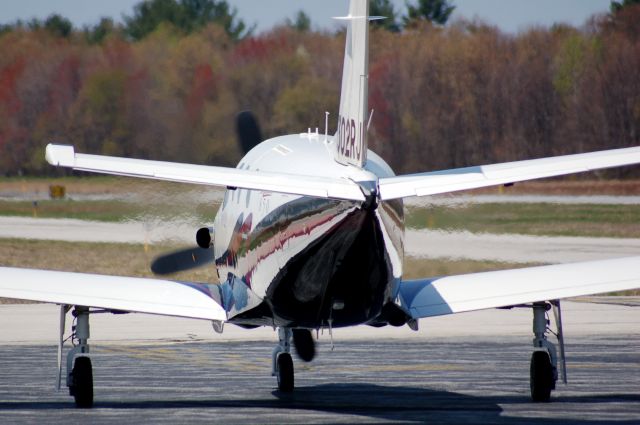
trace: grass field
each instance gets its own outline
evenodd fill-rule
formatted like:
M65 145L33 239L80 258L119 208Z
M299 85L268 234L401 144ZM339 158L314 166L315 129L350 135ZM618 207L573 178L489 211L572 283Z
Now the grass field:
M406 226L413 228L425 228L451 230L466 230L471 232L502 233L510 233L551 236L579 236L640 238L640 205L584 204L520 203L484 203L480 204L467 204L457 207L434 206L418 208L407 208Z
M144 208L132 202L118 201L84 201L62 200L44 200L35 202L29 201L0 201L0 215L5 216L14 216L48 218L66 218L115 222L134 218L144 213Z
M451 231L462 230L478 233L508 233L553 236L580 236L640 238L640 205L583 204L507 203L484 203L480 204L465 204L457 207L437 206L407 208L406 223L407 227L420 229L425 228ZM188 213L195 221L211 222L219 205L194 202L137 202L114 200L81 201L63 200L41 200L36 205L28 201L0 201L0 215L47 218L70 218L113 222L154 218L172 219Z
M67 200L44 200L35 202L29 201L6 201L0 200L0 216L12 216L46 218L62 218L114 222L119 222L131 220L145 220L145 218L159 218L170 219L184 215L188 210L189 216L203 222L212 221L219 206L218 202L210 204L193 202L186 204L182 202L173 203L169 202L139 202L116 200L85 200L81 201Z
M150 217L168 219L186 214L197 218L201 221L212 221L219 204L221 190L217 188L176 183L127 178L109 177L93 177L89 178L34 179L0 179L0 205L0 216L14 216L48 218L68 218L114 222ZM61 185L65 187L67 196L63 199L49 199L49 185Z
M35 204L30 200L0 200L0 215L51 218L71 218L104 221L123 221L133 219L158 218L169 219L185 214L201 222L210 222L219 206L220 190L208 187L119 177L98 176L94 177L38 178L0 178L0 196L14 196L24 194L41 199ZM551 236L640 237L640 205L566 204L532 203L486 203L448 206L408 207L406 223L408 227L493 233L510 233ZM499 192L506 195L540 194L559 195L640 195L640 181L592 181L553 180L521 183L509 188L487 188L459 194L495 194ZM65 186L68 196L62 200L47 200L49 188L52 184ZM88 199L86 195L97 195L100 199Z
M156 277L149 269L149 265L156 256L181 247L173 245L152 245L145 249L144 245L128 244L80 243L9 239L0 239L0 266L31 268L115 275L146 277ZM430 277L524 267L529 265L486 261L436 259L419 259L407 257L404 263L404 278L408 279ZM169 279L203 282L219 282L213 267L203 267L197 269L168 276ZM628 291L623 295L640 295L640 291ZM0 303L15 303L21 301L0 299Z
M155 277L149 269L149 264L157 255L185 247L176 245L150 245L145 249L144 245L132 244L95 243L9 239L0 239L0 265L5 266L106 274L111 275L125 275L141 277ZM487 261L487 262L467 260L436 260L409 258L405 259L405 278L412 278L457 274L508 268L523 267L523 264L513 264ZM175 274L170 278L198 281L217 281L217 277L211 268L204 267L192 271Z
M0 239L0 265L4 266L78 272L141 277L155 277L148 267L156 256L181 247L166 245L150 245L145 249L144 245L128 244L96 243L9 239ZM202 282L217 282L217 277L213 268L203 267L192 271L175 274L170 278Z
M108 193L113 194L135 192L142 192L168 187L193 189L194 185L154 181L141 179L88 174L82 177L73 176L65 177L0 177L0 193L37 192L47 194L50 185L64 185L70 194L96 193ZM621 196L640 195L640 180L579 180L572 177L562 179L548 179L522 182L508 188L492 187L459 192L461 194L495 194L520 195L531 194L554 195L616 195Z
M148 267L156 256L181 247L174 245L150 245L146 251L143 245L131 244L81 243L50 241L7 239L0 239L0 266L47 269L52 270L144 277L155 277ZM406 279L435 276L520 267L524 266L497 262L433 260L407 258L405 262L405 275ZM173 279L201 282L219 282L213 267L203 267L191 271L174 274L167 278Z

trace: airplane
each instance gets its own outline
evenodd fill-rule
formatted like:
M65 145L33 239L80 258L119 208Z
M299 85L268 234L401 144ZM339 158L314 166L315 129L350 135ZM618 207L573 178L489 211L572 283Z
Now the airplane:
M397 176L382 158L367 148L367 135L371 118L368 106L368 79L369 21L381 18L370 16L368 0L350 0L348 16L338 18L347 23L345 51L337 132L330 136L326 119L324 134L310 131L262 140L257 122L250 112L240 113L237 123L239 138L247 153L235 168L196 165L76 153L72 146L48 144L45 158L51 165L83 171L227 188L212 227L204 227L195 234L198 247L161 256L151 266L159 275L213 263L220 282L191 282L0 267L0 296L58 304L61 308L58 350L58 389L61 377L65 320L70 310L75 322L71 336L75 346L66 354L66 384L78 407L91 407L94 399L89 340L89 321L91 314L135 312L209 320L219 333L227 323L246 328L268 326L278 330L278 343L272 353L272 373L281 392L294 391L293 347L302 361L311 361L316 353L312 331L365 324L376 327L406 325L417 331L419 319L483 309L523 307L532 309L534 338L530 369L531 398L539 403L549 401L561 368L566 379L561 319L560 299L571 297L640 288L640 256L625 258L410 280L403 279L404 235L403 199L451 192L640 163L640 147L636 147ZM555 313L560 353L546 335L550 330L547 315L551 309Z

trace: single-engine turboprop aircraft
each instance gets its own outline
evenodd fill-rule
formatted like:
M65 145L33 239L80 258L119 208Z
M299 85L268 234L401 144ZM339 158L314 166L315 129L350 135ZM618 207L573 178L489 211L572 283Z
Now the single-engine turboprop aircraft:
M335 135L306 132L261 141L258 125L250 113L239 114L238 133L247 152L236 168L193 165L75 153L73 146L48 144L45 158L52 165L99 173L226 187L225 197L212 227L197 231L198 248L161 257L151 267L161 274L209 262L215 263L219 283L196 283L0 267L0 296L59 304L61 309L58 359L60 373L65 316L71 309L76 322L72 336L76 344L67 354L66 383L78 406L93 405L93 383L88 341L90 315L95 312L137 312L211 320L219 332L225 322L244 327L270 326L278 329L279 342L272 354L272 371L282 392L294 390L294 371L290 348L291 340L302 360L311 361L316 351L311 331L364 324L375 326L408 326L417 331L419 318L492 308L529 307L533 312L534 345L530 374L532 399L547 402L558 378L559 356L563 366L562 333L558 331L561 355L547 338L546 312L552 308L559 317L561 298L638 288L640 284L640 257L411 280L402 280L404 236L403 198L430 195L618 166L640 163L640 147L396 176L384 160L367 148L368 112L368 22L379 17L370 17L368 0L351 0L348 16L339 18L347 23L346 43L338 124Z

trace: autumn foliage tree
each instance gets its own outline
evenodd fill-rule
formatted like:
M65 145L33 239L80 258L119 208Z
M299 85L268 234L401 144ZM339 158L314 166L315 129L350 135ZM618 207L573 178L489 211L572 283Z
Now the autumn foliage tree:
M133 16L125 16L126 30L127 34L135 40L140 40L157 29L160 25L169 23L187 34L200 29L209 24L214 23L224 28L228 35L235 39L239 39L249 34L251 31L242 20L237 18L237 11L229 6L226 0L145 0L135 6Z
M0 175L61 173L44 162L44 148L49 141L72 144L84 152L206 164L235 165L241 157L234 135L234 115L249 108L259 117L264 137L324 127L325 111L330 112L330 132L335 131L345 34L313 31L284 25L259 35L235 34L222 22L206 19L188 27L165 19L145 30L144 36L136 37L123 25L105 19L94 27L67 31L62 17L41 22L6 24L0 32ZM397 172L413 172L629 146L640 145L640 7L628 5L614 13L595 17L582 29L560 24L551 28L533 28L512 36L480 21L459 20L445 25L416 25L403 32L371 30L369 103L374 112L370 134L370 147L383 156ZM223 2L158 0L142 4L187 5L197 11L199 6ZM599 172L602 177L638 176L637 167ZM206 16L209 12L197 12L191 17Z
M427 21L433 24L443 25L446 24L455 7L450 0L417 0L417 4L407 3L407 15L404 17L405 25L410 25L413 23L420 21Z

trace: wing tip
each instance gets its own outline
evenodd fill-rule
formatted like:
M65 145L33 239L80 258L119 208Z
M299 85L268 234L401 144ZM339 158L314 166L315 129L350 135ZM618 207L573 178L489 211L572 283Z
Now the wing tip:
M70 145L58 145L53 143L49 143L46 147L45 160L50 164L56 166L73 166L75 157L74 147Z

